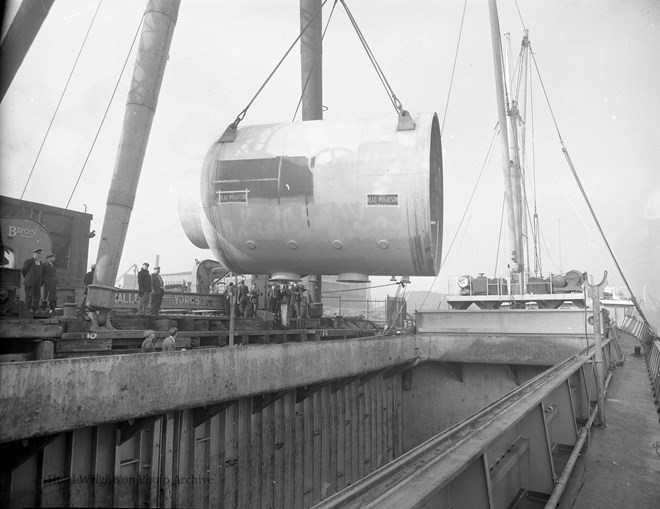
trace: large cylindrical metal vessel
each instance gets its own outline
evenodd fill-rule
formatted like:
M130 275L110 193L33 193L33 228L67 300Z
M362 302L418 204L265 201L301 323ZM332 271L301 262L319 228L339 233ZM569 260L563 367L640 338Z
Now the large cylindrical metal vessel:
M201 185L201 225L205 239L197 239L199 228L187 228L187 235L198 245L207 243L218 259L234 272L271 275L272 280L293 280L308 274L338 275L341 281L367 281L369 275L403 275L426 276L436 275L440 266L442 226L442 162L439 124L435 113L413 116L415 130L397 130L397 117L349 122L315 121L242 127L233 142L217 142L210 149L204 162Z

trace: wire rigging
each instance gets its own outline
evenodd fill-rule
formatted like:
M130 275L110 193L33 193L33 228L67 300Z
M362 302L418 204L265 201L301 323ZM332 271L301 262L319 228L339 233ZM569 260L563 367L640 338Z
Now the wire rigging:
M110 108L119 86L121 79L128 64L129 59L134 47L136 41L140 32L140 28L144 19L144 15L138 25L132 42L127 54L121 70L115 84L113 91L109 100L102 118L84 162L72 191L67 202L65 209L69 209L68 208L83 174L86 168L92 152L95 146L101 130L104 124Z
M449 247L443 257L438 273L435 277L433 283L427 292L420 306L420 310L423 307L443 268L457 238L470 207L480 181L489 160L499 132L499 123L493 131L493 135L485 158L469 199L457 228L455 232Z
M457 43L453 65L450 79L450 83L442 123L440 131L441 135L444 131L445 123L448 111L449 105L454 79L455 73L462 35L467 5L467 0L465 0L462 14Z
M340 0L358 36L381 82L385 88L392 103L398 115L403 116L407 115L407 113L403 108L401 103L394 93L392 88L386 78L365 38L357 24L355 19L347 5L345 0Z
M70 82L74 73L87 40L103 0L99 0L99 2L92 18L77 55L62 92L43 139L38 151L22 192L20 198L22 200L25 194L27 188L30 182L41 153L48 137L58 112L68 88Z
M498 237L498 244L496 252L495 266L494 271L494 277L497 277L497 271L500 251L502 238L502 233L505 213L506 199L506 194L503 195L501 214L499 230Z
M562 149L568 165L595 223L623 282L631 296L631 299L637 311L647 327L651 326L644 314L623 272L598 219L576 171L562 137L544 85L534 54L532 52L532 57L546 101L548 105Z
M324 0L322 3L307 23L303 28L290 46L271 72L245 107L237 116L235 120L229 125L228 129L236 129L240 123L245 117L247 111L276 72L294 47L302 37L306 30L317 17L328 0Z

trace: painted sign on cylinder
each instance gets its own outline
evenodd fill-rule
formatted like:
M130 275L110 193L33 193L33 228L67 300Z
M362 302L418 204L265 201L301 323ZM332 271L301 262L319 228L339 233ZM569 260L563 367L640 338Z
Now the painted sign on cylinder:
M315 121L270 125L247 126L239 129L235 141L213 144L205 159L201 183L201 209L182 219L189 238L197 245L208 245L218 259L234 272L270 274L272 280L294 280L308 274L338 275L342 281L366 281L370 275L436 276L440 263L442 228L442 166L440 133L436 114L413 115L415 130L397 131L397 117L347 122ZM193 227L191 217L197 217L201 223Z

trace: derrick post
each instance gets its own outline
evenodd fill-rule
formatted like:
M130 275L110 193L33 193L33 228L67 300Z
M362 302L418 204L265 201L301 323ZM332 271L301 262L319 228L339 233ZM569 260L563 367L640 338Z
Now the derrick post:
M516 180L518 173L515 162L516 158L510 151L509 143L506 95L504 83L505 76L504 72L499 21L496 0L489 0L490 23L498 113L502 162L504 181L508 239L511 252L511 276L512 280L509 292L513 293L513 286L520 293L524 293L523 282L524 253L522 246L522 231L521 220L523 216L518 209L519 187Z
M88 302L90 307L98 311L98 323L103 327L108 312L114 301L115 283L147 145L178 13L181 0L167 0L163 1L149 0L144 15L139 48L125 111L124 122L112 180L107 199L107 204L97 258L94 280L88 291Z
M301 42L301 74L302 96L302 120L323 120L322 103L322 18L321 14L322 0L300 0L300 24L302 33ZM322 299L322 275L318 274L309 277L310 295L313 303L318 304L315 313L319 316L323 314Z

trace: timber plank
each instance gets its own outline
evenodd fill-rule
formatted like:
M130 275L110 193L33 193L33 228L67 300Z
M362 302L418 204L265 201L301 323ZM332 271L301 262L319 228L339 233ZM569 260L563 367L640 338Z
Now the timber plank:
M296 390L287 392L284 399L284 479L283 508L287 509L295 506L294 493L296 478L296 452L295 447L297 439L296 431L297 427L296 398Z
M98 352L111 350L112 346L112 339L64 339L56 342L56 353L63 353L86 352Z
M261 507L270 508L274 507L274 486L276 482L274 468L275 419L275 404L270 404L262 411L263 415L263 432L262 473L262 492Z
M17 323L6 323L3 321L0 325L0 339L28 339L32 338L39 339L55 339L61 337L63 330L62 326L57 323L27 323L23 322Z
M250 447L252 404L252 397L239 398L238 417L238 424L239 428L238 437L238 502L238 507L248 507L250 500Z
M295 479L293 492L294 496L294 507L297 509L303 509L304 475L304 449L305 432L304 415L305 413L304 402L297 402L297 391L292 391L294 395L295 413L295 445L294 449L295 453L294 466L295 472L294 477Z
M273 476L273 502L272 507L275 509L282 509L284 506L284 499L285 467L284 463L285 445L285 397L277 399L274 403L274 420L273 467L274 471Z
M226 423L224 439L225 439L225 453L224 470L225 474L224 483L224 508L233 508L237 506L238 472L238 401L226 409L225 414Z
M250 494L251 498L250 507L259 507L261 504L261 491L263 482L262 473L262 463L261 459L263 446L263 423L264 409L262 408L252 414L251 423L251 441L250 445L251 459L250 482ZM255 401L257 398L253 396L252 400Z
M336 454L334 464L335 491L339 491L345 487L345 474L346 470L345 459L345 431L346 427L345 422L345 413L344 388L333 393L334 401L334 405L336 409L335 414L336 444Z

